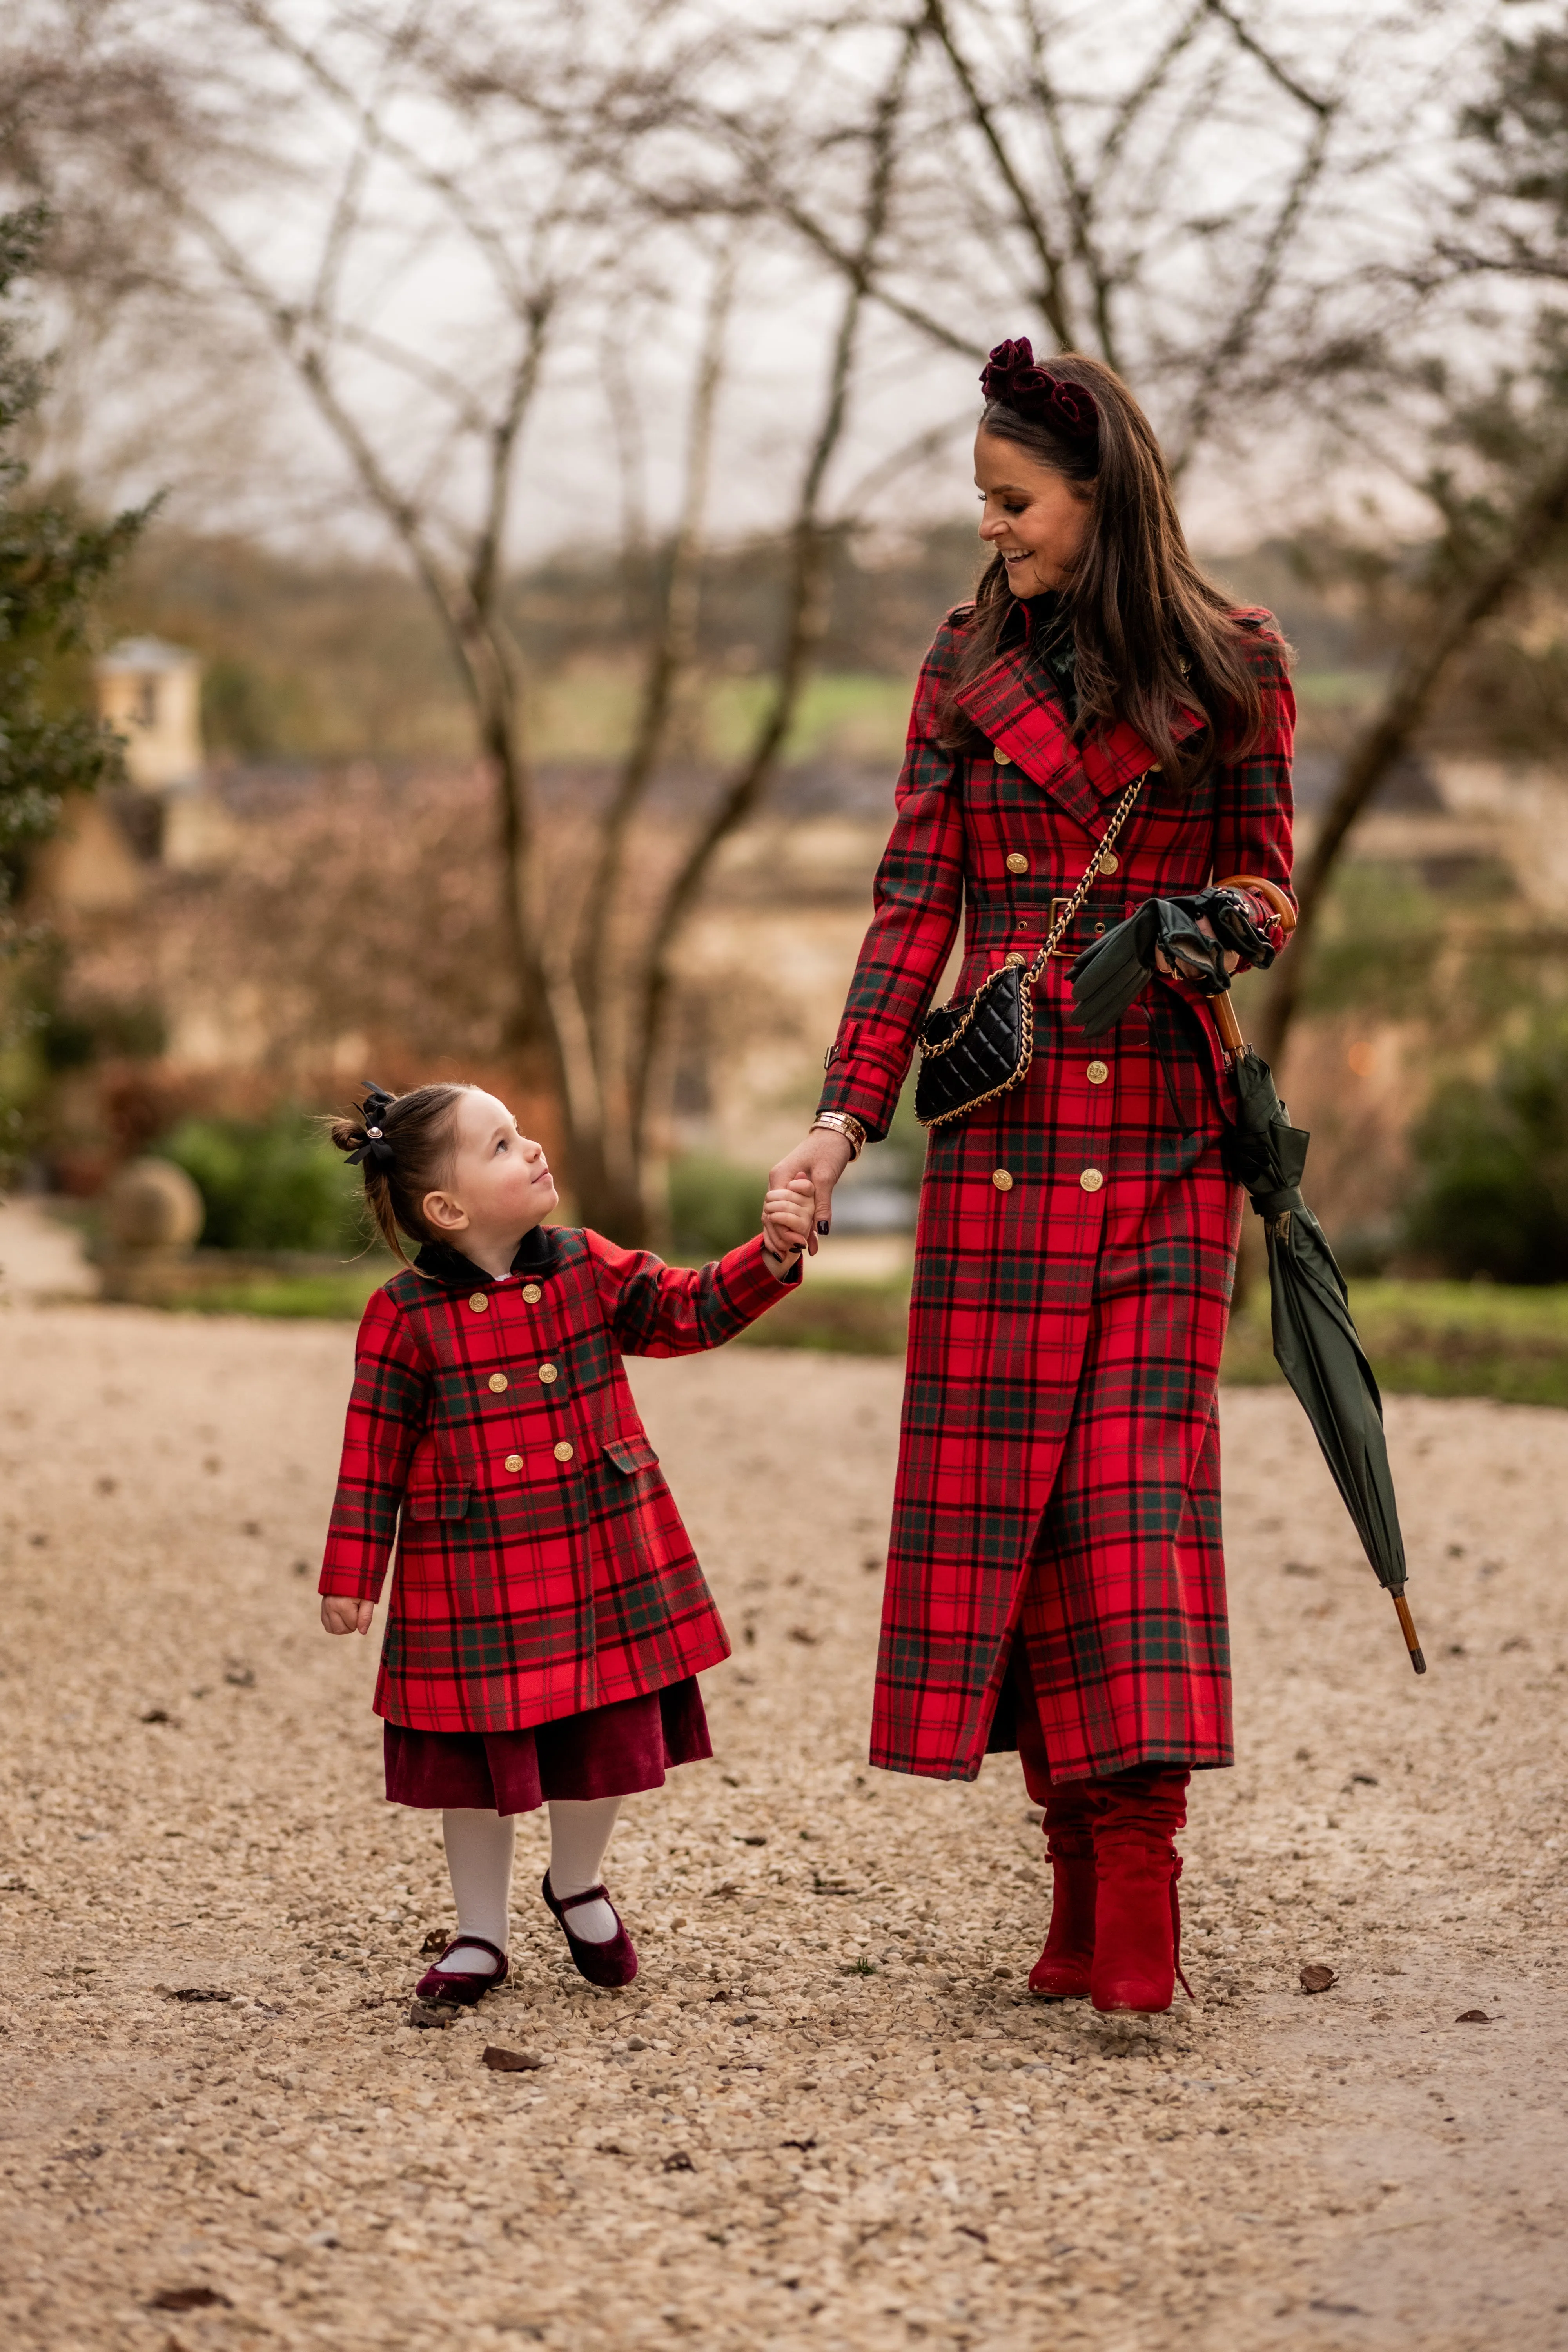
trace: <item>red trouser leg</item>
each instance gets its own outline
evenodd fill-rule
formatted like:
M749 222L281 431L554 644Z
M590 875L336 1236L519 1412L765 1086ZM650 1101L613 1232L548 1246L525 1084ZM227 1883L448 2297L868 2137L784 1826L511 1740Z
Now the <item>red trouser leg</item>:
M1098 1785L1089 1780L1052 1785L1044 1740L1025 1669L1016 1669L1013 1677L1020 1757L1027 1792L1044 1809L1044 1828L1053 1875L1053 1903L1047 1942L1027 1979L1031 1992L1049 2000L1088 1998L1095 1944L1096 1884L1092 1822Z
M1187 1769L1151 1764L1097 1781L1093 1834L1097 1889L1091 1997L1097 2011L1168 2011L1180 1969L1180 1916L1176 1884L1182 1866L1171 1838L1185 1821Z

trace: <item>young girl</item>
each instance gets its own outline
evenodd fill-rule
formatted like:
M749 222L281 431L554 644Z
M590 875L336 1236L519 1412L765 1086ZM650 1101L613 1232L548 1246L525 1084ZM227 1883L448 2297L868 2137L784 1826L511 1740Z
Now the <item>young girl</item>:
M767 1193L761 1235L698 1271L677 1270L587 1231L543 1228L558 1199L545 1155L497 1098L474 1087L434 1084L395 1097L373 1087L356 1119L335 1123L332 1139L361 1169L377 1227L405 1265L366 1306L320 1591L322 1625L332 1634L367 1633L396 1534L398 1560L374 1705L384 1720L387 1800L441 1812L459 1930L416 1987L415 2022L436 2022L506 1979L514 1816L549 1803L552 1857L541 1891L583 1976L600 1987L630 1982L637 1957L598 1874L622 1797L663 1784L667 1768L712 1754L696 1675L728 1655L730 1643L635 1406L621 1359L692 1352L721 1345L795 1284L813 1212L808 1184ZM399 1232L422 1244L410 1265Z

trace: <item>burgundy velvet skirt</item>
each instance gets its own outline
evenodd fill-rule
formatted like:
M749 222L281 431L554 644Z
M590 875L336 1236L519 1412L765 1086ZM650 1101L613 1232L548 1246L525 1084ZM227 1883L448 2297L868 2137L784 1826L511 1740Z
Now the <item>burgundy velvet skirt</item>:
M482 1734L424 1731L387 1722L383 1726L386 1801L423 1809L468 1808L509 1815L533 1811L552 1799L582 1801L635 1793L663 1785L668 1769L713 1754L698 1680L690 1677L658 1691L526 1728Z

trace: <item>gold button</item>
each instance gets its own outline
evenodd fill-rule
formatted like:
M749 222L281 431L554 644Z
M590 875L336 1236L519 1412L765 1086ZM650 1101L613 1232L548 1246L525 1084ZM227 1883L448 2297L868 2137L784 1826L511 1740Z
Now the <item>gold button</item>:
M524 1302L531 1305L539 1303L542 1295L541 1286L533 1282L523 1285L521 1296Z
M1105 1083L1110 1074L1108 1064L1101 1060L1096 1059L1089 1063L1086 1075L1089 1084L1096 1086Z
M1079 1180L1080 1186L1086 1192L1092 1193L1097 1192L1102 1187L1105 1181L1103 1174L1100 1170L1091 1167L1082 1171Z
M1018 951L1013 951L1008 953L1005 959L1005 966L1021 968L1026 966L1028 961L1026 955Z
M994 764L998 767L1006 767L1012 764L1010 757L999 749L993 747Z
M558 1369L553 1363L545 1362L540 1366L538 1375L540 1381L546 1385L553 1384L559 1377Z
M507 1470L513 1473L519 1472L524 1467L524 1456L514 1453L505 1457L504 1465Z
M997 1169L993 1172L992 1181L994 1187L1000 1192L1005 1192L1012 1189L1014 1181L1012 1174L1006 1169Z
M488 1386L492 1392L499 1393L507 1390L509 1384L507 1376L500 1371L489 1375Z
M475 1293L470 1296L468 1302L471 1311L483 1312L488 1310L489 1304L489 1297L483 1293Z
M553 1448L554 1458L559 1462L564 1463L574 1459L574 1448L571 1442L563 1440L557 1443Z
M1119 858L1113 851L1105 851L1099 860L1099 870L1102 875L1110 876L1119 870Z
M1006 856L1005 863L1007 870L1016 875L1026 873L1029 869L1029 861L1026 856L1018 852L1012 852Z

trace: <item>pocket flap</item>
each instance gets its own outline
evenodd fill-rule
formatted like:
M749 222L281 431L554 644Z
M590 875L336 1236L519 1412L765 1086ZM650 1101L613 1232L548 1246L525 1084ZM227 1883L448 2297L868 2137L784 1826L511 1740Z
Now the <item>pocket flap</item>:
M468 1514L471 1489L468 1483L436 1487L426 1487L407 1496L406 1506L409 1516L418 1521L463 1519Z
M605 1455L618 1469L628 1474L658 1465L658 1456L645 1434L631 1438L622 1437L607 1440L604 1449Z

